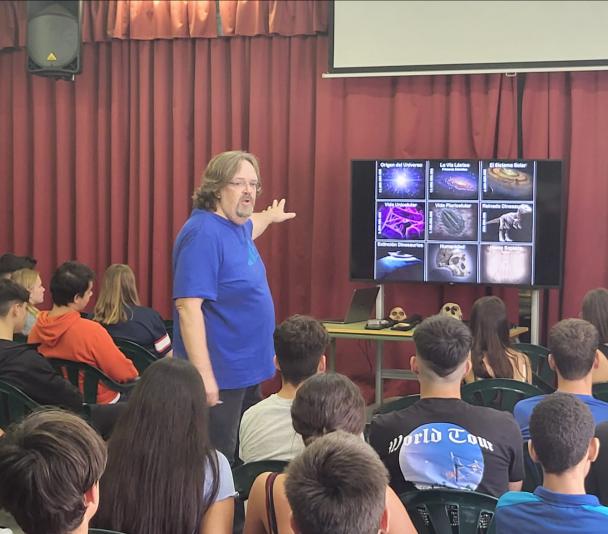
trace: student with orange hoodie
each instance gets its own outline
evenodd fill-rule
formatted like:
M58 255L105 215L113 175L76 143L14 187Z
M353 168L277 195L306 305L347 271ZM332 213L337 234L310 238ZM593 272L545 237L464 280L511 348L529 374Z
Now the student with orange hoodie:
M63 263L53 274L50 285L53 307L49 312L41 312L38 316L37 321L28 337L28 342L39 344L38 351L48 358L56 357L86 363L100 369L115 381L124 382L135 379L139 374L131 361L125 357L115 345L107 331L98 323L81 317L80 313L87 305L92 295L94 273L88 266L72 261ZM106 404L118 401L120 395L100 383L98 393L98 403Z

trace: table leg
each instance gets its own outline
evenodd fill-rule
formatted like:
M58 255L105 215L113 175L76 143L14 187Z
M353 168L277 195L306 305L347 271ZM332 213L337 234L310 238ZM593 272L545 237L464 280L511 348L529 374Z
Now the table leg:
M380 406L383 401L383 388L382 373L383 351L383 341L376 341L376 361L375 384L375 400L376 406Z
M328 370L331 372L335 372L336 364L336 338L331 338L331 339L329 347L329 353Z

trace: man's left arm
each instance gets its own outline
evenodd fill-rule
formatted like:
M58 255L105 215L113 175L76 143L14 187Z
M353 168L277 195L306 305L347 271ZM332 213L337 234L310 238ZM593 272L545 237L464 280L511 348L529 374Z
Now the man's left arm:
M261 212L253 213L250 218L253 224L252 237L254 240L264 232L270 224L285 221L295 217L297 213L284 211L285 203L285 198L277 202L276 198L270 206Z

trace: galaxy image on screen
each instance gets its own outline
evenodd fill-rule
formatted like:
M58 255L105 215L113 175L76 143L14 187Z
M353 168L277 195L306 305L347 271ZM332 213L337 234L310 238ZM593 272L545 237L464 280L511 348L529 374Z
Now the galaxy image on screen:
M381 168L380 173L378 187L378 198L413 199L423 199L425 196L425 169L423 165L419 167L403 167Z
M432 176L433 186L430 192L429 197L433 199L474 200L478 198L478 167L471 165L467 167L445 168L440 167L441 161L432 168Z
M425 216L424 203L379 202L378 205L378 237L386 239L413 240L422 240L425 236Z

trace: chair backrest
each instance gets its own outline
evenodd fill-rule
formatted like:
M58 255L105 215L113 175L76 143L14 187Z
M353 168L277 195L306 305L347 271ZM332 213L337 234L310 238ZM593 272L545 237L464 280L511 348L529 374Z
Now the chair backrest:
M526 343L513 344L513 348L524 353L529 357L533 373L533 384L540 388L546 393L551 393L556 390L557 382L557 375L550 367L548 361L549 349L543 346Z
M533 385L523 382L511 379L483 379L464 385L461 389L462 399L471 404L495 408L500 410L512 412L516 403L523 399L544 394L542 390Z
M0 428L6 428L11 424L18 421L40 406L26 394L18 388L4 381L0 380Z
M241 501L247 500L252 486L255 480L261 473L268 472L282 472L289 463L285 461L271 460L264 460L266 461L251 462L240 465L236 467L232 470L235 487Z
M592 393L594 397L605 402L608 402L608 382L604 382L600 383L597 383L592 386Z
M487 495L469 491L461 491L446 489L434 489L430 490L409 492L399 496L404 504L416 529L419 534L487 534L494 515L497 499Z
M541 466L533 461L529 453L528 443L526 440L523 444L524 476L522 491L532 492L543 483L543 474Z
M112 339L119 349L125 356L131 360L141 376L147 367L156 361L157 357L151 352L144 347L136 343L126 339L117 337Z
M17 343L27 343L27 336L21 333L19 333L15 332L13 335L13 341Z
M88 530L88 534L124 534L124 533L117 531L103 529L93 528L89 528Z
M49 358L48 360L59 373L82 391L84 402L88 404L97 404L98 387L100 382L113 391L120 393L128 393L135 387L136 381L127 383L120 383L116 382L109 377L102 371L97 368L82 362L78 362L56 358Z
M409 395L392 401L381 405L374 410L373 414L375 415L388 413L401 410L407 408L415 403L420 399L420 395Z

